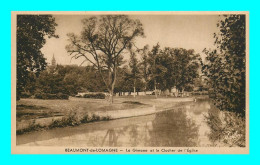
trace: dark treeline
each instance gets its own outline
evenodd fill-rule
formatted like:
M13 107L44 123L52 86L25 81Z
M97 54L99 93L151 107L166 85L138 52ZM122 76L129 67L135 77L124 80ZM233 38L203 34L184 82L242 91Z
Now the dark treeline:
M156 90L158 89L163 91L167 90L171 93L171 89L175 87L179 92L186 91L192 91L196 87L201 86L202 84L199 74L199 70L202 62L199 54L195 54L195 51L192 49L188 50L181 48L174 48L166 47L161 49L159 43L158 45L153 46L151 50L148 50L148 46L145 46L144 48L131 53L130 61L129 65L130 71L126 77L126 81L130 81L129 84L131 87L132 91L137 91ZM141 58L139 61L137 58L137 53Z
M147 47L147 46L143 49L131 53L129 62L118 68L117 77L114 93L121 92L129 92L152 91L156 89L164 90L168 89L169 90L175 86L179 90L192 91L195 86L195 80L199 81L199 72L200 60L199 55L194 53L194 50L188 50L181 48L168 48L160 49L159 44L155 45L150 52ZM66 66L58 65L56 66L50 66L45 70L40 73L38 77L34 74L30 74L30 80L25 87L21 97L26 97L40 93L55 94L61 93L73 96L80 92L108 92L108 91L98 71L92 66L86 66L68 65ZM140 59L136 58L140 55Z
M66 66L59 65L55 66L51 66L46 69L47 70L42 71L38 77L37 77L33 74L31 74L31 81L25 87L24 91L25 97L41 93L56 94L61 93L66 94L72 96L76 95L79 92L87 91L94 92L101 92L105 91L105 87L101 80L101 78L91 66L85 67L81 67L76 65Z

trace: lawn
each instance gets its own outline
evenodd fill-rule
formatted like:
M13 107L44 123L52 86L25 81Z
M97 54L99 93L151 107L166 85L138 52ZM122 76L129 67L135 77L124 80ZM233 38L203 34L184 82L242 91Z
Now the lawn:
M99 111L124 110L127 109L133 109L133 108L149 106L150 99L146 98L140 100L140 98L135 99L130 97L125 97L115 98L112 105L108 100L102 99L98 99L80 98L70 97L69 100L52 100L30 99L22 99L17 102L17 114L16 112L17 121L32 119L43 118L47 117L62 116L66 115L72 111L77 111L77 113L85 113Z
M22 99L17 102L17 111L16 113L17 121L32 119L42 118L67 115L67 114L72 112L83 113L89 113L99 111L123 110L128 109L134 109L134 108L151 106L155 105L156 109L160 109L172 107L176 106L178 102L162 102L161 99L155 99L155 96L137 96L136 98L129 96L122 96L118 97L114 97L114 103L112 104L106 99L98 99L82 98L70 97L69 100L52 100L30 99ZM178 99L180 98L175 98Z

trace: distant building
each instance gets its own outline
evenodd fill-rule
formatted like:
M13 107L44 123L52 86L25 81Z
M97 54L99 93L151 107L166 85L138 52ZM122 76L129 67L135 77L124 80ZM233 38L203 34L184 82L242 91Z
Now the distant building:
M53 53L53 56L50 64L49 62L46 68L47 71L49 72L54 71L55 73L57 66L56 59L55 58Z
M56 66L56 61L54 55L54 53L52 59L51 64L52 66Z

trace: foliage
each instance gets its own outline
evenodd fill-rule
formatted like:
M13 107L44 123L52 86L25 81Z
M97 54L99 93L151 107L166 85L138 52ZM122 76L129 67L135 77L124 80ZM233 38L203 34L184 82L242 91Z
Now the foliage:
M142 105L146 105L142 103L137 101L125 101L123 103L129 104Z
M217 49L213 50L204 50L205 54L207 55L205 63L203 67L204 74L208 77L208 81L210 86L215 94L214 100L217 107L222 110L232 111L237 112L244 115L245 111L245 64L246 60L245 47L245 15L229 15L222 19L221 19L217 25L219 28L219 34L214 34L215 42Z
M139 52L141 56L141 60L140 64L141 74L143 78L144 82L144 89L145 93L147 89L147 85L149 78L149 70L148 55L149 48L148 45L146 45L142 48L144 49L139 49L138 52Z
M106 121L110 120L110 117L108 116L99 116L95 114L90 115L92 114L87 114L85 115L84 115L82 119L79 121L82 123L86 123L98 121Z
M201 60L200 55L195 53L193 49L188 50L181 48L171 48L167 47L162 50L161 51L159 43L149 52L148 62L149 64L149 71L150 75L149 77L149 81L150 87L153 83L153 86L158 88L162 90L169 89L170 92L172 87L176 87L180 91L184 90L189 91L193 89L196 78L199 76L198 70L200 66Z
M124 51L128 48L131 48L134 43L135 38L140 36L144 36L144 33L142 25L140 21L131 19L125 15L105 15L107 16L93 17L87 18L82 20L83 26L83 30L80 37L72 33L68 34L70 42L70 45L67 46L67 51L71 54L72 58L78 58L83 57L83 62L88 62L96 68L112 97L113 96L115 83L116 83L117 73L118 67L122 64ZM104 73L109 76L104 77ZM113 103L113 98L111 100Z
M31 97L31 93L27 92L21 92L20 97L21 98L30 98Z
M69 95L60 93L55 94L45 93L35 93L35 98L40 99L61 99L68 100L69 99Z
M64 117L60 120L53 120L51 124L47 127L52 128L62 127L71 126L76 126L80 124L80 121L79 121L76 113L70 113L68 116Z
M34 73L37 77L41 71L45 69L46 65L46 62L44 57L40 50L46 42L45 36L52 37L59 37L55 33L55 26L57 26L54 18L50 15L18 15L17 18L17 99L19 99L21 94L24 90L25 86L29 83L33 82L32 76L29 75Z
M130 57L129 68L130 66L131 72L131 79L132 77L134 84L136 80L136 79L140 78L140 71L138 63L139 65L139 63L136 56L135 52L131 52Z
M158 79L158 72L156 71L161 70L156 68L158 67L160 68L159 64L156 63L157 59L156 61L157 55L158 55L160 50L160 46L158 42L156 46L153 46L152 50L148 53L148 58L149 68L150 78L150 82L153 82L153 86L155 91L157 90L157 84L156 80ZM155 92L155 96L157 97L157 92Z
M16 134L19 135L27 133L34 131L38 131L44 129L44 126L39 125L41 124L36 124L34 119L29 125L28 127L23 129L19 130L16 131Z
M85 95L82 97L87 98L102 99L105 99L105 94L103 93L89 93L87 94L83 94Z
M61 93L65 95L75 96L78 92L84 92L88 91L93 92L105 92L106 90L104 83L102 83L100 76L97 75L95 71L92 67L67 66L61 66L59 65L55 68L51 67L48 69L40 73L39 77L35 80L36 82L33 88L31 87L30 93L31 95L35 94L36 98L47 99L49 99L53 97L58 99L60 98L57 94Z
M199 54L195 54L195 51L192 49L187 50L185 49L179 48L181 49L177 49L173 50L175 55L175 60L173 68L174 72L175 82L176 88L180 90L181 91L183 90L190 91L193 89L196 78L200 77L199 76L198 70L200 66L201 62L201 59Z
M60 93L68 93L65 90L64 86L63 88L63 77L62 75L57 73L56 70L52 69L49 71L47 70L42 72L39 76L39 77L36 82L36 91L34 92L39 93L55 94Z
M111 117L109 116L100 116L96 114L86 114L82 116L84 117L80 117L78 116L80 115L75 112L70 112L70 113L60 119L53 119L51 123L48 125L41 125L35 122L37 121L33 120L32 121L27 128L21 129L16 131L16 134L19 135L32 132L32 131L36 131L49 129L66 127L71 126L77 126L81 124L99 121L107 121L111 119Z
M142 81L141 83L141 79L140 64L136 56L136 52L132 51L131 50L130 59L129 65L130 69L130 74L127 75L129 76L127 76L130 84L129 84L133 90L134 94L136 91L140 91L143 86ZM131 89L130 91L132 91Z
M207 116L204 117L206 117L206 121L208 125L210 128L210 133L208 134L209 138L213 143L215 145L217 145L217 143L222 143L230 147L238 146L241 147L245 147L245 141L246 143L245 136L245 119L240 115L238 113L225 111L221 111L213 106L209 111Z

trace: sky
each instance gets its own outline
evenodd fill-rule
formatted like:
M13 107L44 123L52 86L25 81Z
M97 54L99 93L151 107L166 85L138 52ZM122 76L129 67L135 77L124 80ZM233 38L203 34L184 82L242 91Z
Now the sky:
M216 26L217 22L219 19L219 15L130 15L129 17L133 19L139 19L143 25L145 36L145 38L136 38L136 46L141 49L144 45L148 44L150 49L159 42L161 48L168 47L177 48L194 49L196 53L200 54L203 59L206 56L202 52L204 48L210 49L214 48L214 42L213 33L217 32L218 30ZM67 34L72 32L78 35L82 30L83 26L81 22L82 18L90 17L87 15L53 15L58 26L56 28L56 34L59 35L59 38L46 38L46 43L41 50L47 60L47 63L51 63L52 56L54 55L57 63L63 65L80 64L84 59L71 59L65 48L65 46L69 44Z

